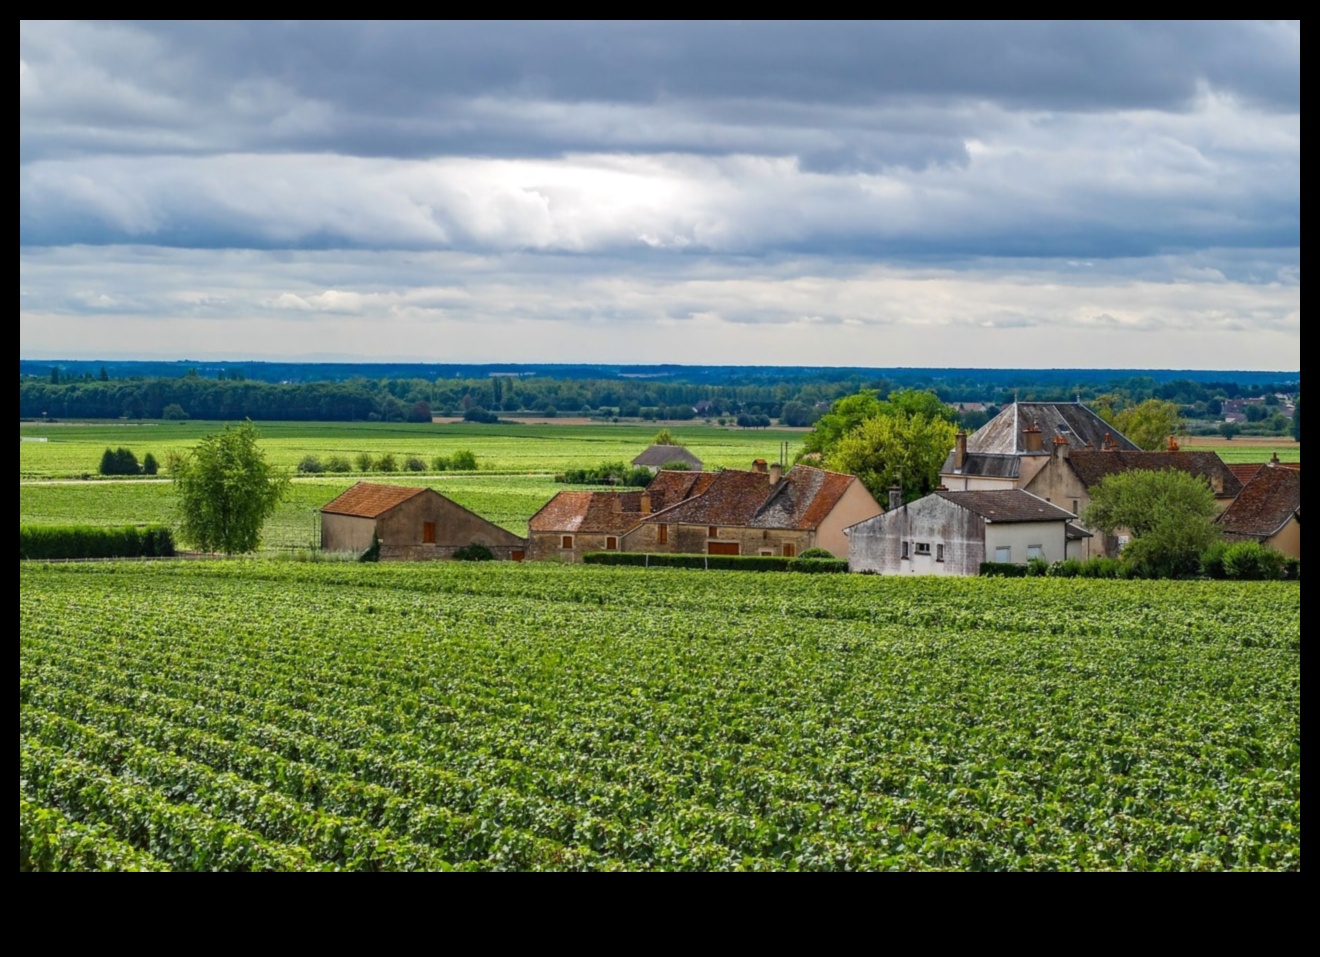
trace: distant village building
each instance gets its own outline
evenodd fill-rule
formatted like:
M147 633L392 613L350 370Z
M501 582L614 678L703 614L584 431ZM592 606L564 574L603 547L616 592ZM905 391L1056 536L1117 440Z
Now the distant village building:
M939 491L909 504L902 503L900 490L892 491L889 511L848 528L850 571L897 575L977 576L983 562L1023 564L1036 558L1051 562L1078 557L1079 547L1090 535L1072 523L1076 515L1027 492L1016 489L968 491Z
M665 466L680 462L686 463L691 471L702 471L703 462L681 445L652 445L632 460L631 465L648 468L653 474L658 472Z
M380 559L385 560L430 560L451 558L458 549L471 545L480 545L490 549L496 558L519 561L525 557L525 540L473 513L432 489L365 482L359 482L324 506L321 511L321 548L328 551L364 552L372 546L373 538L380 542Z

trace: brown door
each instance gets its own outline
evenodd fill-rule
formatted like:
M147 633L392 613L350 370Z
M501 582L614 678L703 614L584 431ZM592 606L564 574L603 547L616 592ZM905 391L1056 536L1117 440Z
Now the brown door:
M521 549L515 549L511 551L511 559L516 562L522 562L525 558L525 552Z
M436 522L427 521L423 523L422 538L423 544L435 544L436 540Z
M740 555L740 547L738 543L734 542L708 542L708 554L713 555L731 555L735 556Z

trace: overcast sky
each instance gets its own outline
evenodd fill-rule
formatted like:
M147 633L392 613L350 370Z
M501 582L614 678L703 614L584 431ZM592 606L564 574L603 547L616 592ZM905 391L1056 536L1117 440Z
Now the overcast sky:
M1300 366L1300 25L1296 22L502 23L26 22L20 26L20 350L23 358L290 358L912 366L1177 367L1297 370Z

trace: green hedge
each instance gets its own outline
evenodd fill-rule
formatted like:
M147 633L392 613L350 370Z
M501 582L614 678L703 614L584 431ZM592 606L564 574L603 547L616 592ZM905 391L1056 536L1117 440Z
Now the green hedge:
M1027 577L1029 570L1026 564L987 562L982 562L979 568L980 575L986 577L1006 577L1010 578Z
M62 559L168 557L176 554L172 530L166 526L126 527L44 526L20 526L20 559L43 560Z
M657 553L634 553L609 551L585 553L583 563L620 566L666 567L767 572L838 573L846 572L848 567L845 560L834 558L792 558L776 556L743 556Z

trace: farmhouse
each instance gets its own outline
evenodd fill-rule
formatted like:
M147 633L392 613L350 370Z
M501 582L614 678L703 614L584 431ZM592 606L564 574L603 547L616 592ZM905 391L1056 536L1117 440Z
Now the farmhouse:
M632 460L631 465L648 468L655 475L667 465L680 462L686 463L691 471L702 471L703 462L681 445L652 445Z
M676 504L652 512L623 537L621 546L625 551L689 553L720 555L756 555L795 556L810 548L825 548L841 559L847 555L845 528L883 511L856 477L799 465L784 473L782 466L757 460L750 471L726 470L714 474L706 489Z
M1234 501L1218 518L1226 538L1232 541L1256 541L1270 546L1289 557L1300 558L1300 468L1283 467L1275 461L1257 471Z
M1035 558L1053 561L1075 557L1076 547L1088 534L1071 524L1076 515L1020 489L965 491L939 491L904 506L900 491L892 490L889 511L848 528L850 570L891 575L907 574L977 576L982 562L1023 563Z
M1062 443L1072 450L1107 449L1118 451L1138 451L1137 446L1081 403L1016 402L1005 408L993 419L970 436L960 432L954 448L941 469L941 483L951 490L971 490L1025 488L1047 463L1054 448Z
M499 559L522 560L527 546L523 539L466 509L432 489L359 482L323 507L321 511L321 546L323 550L364 552L372 545L373 537L379 541L381 560L422 560L451 558L456 550L471 545L485 546Z
M716 473L669 471L660 471L644 491L595 492L585 491L566 491L558 494L529 520L529 557L534 560L580 561L585 552L620 549L623 536L654 511L703 493L716 478Z

